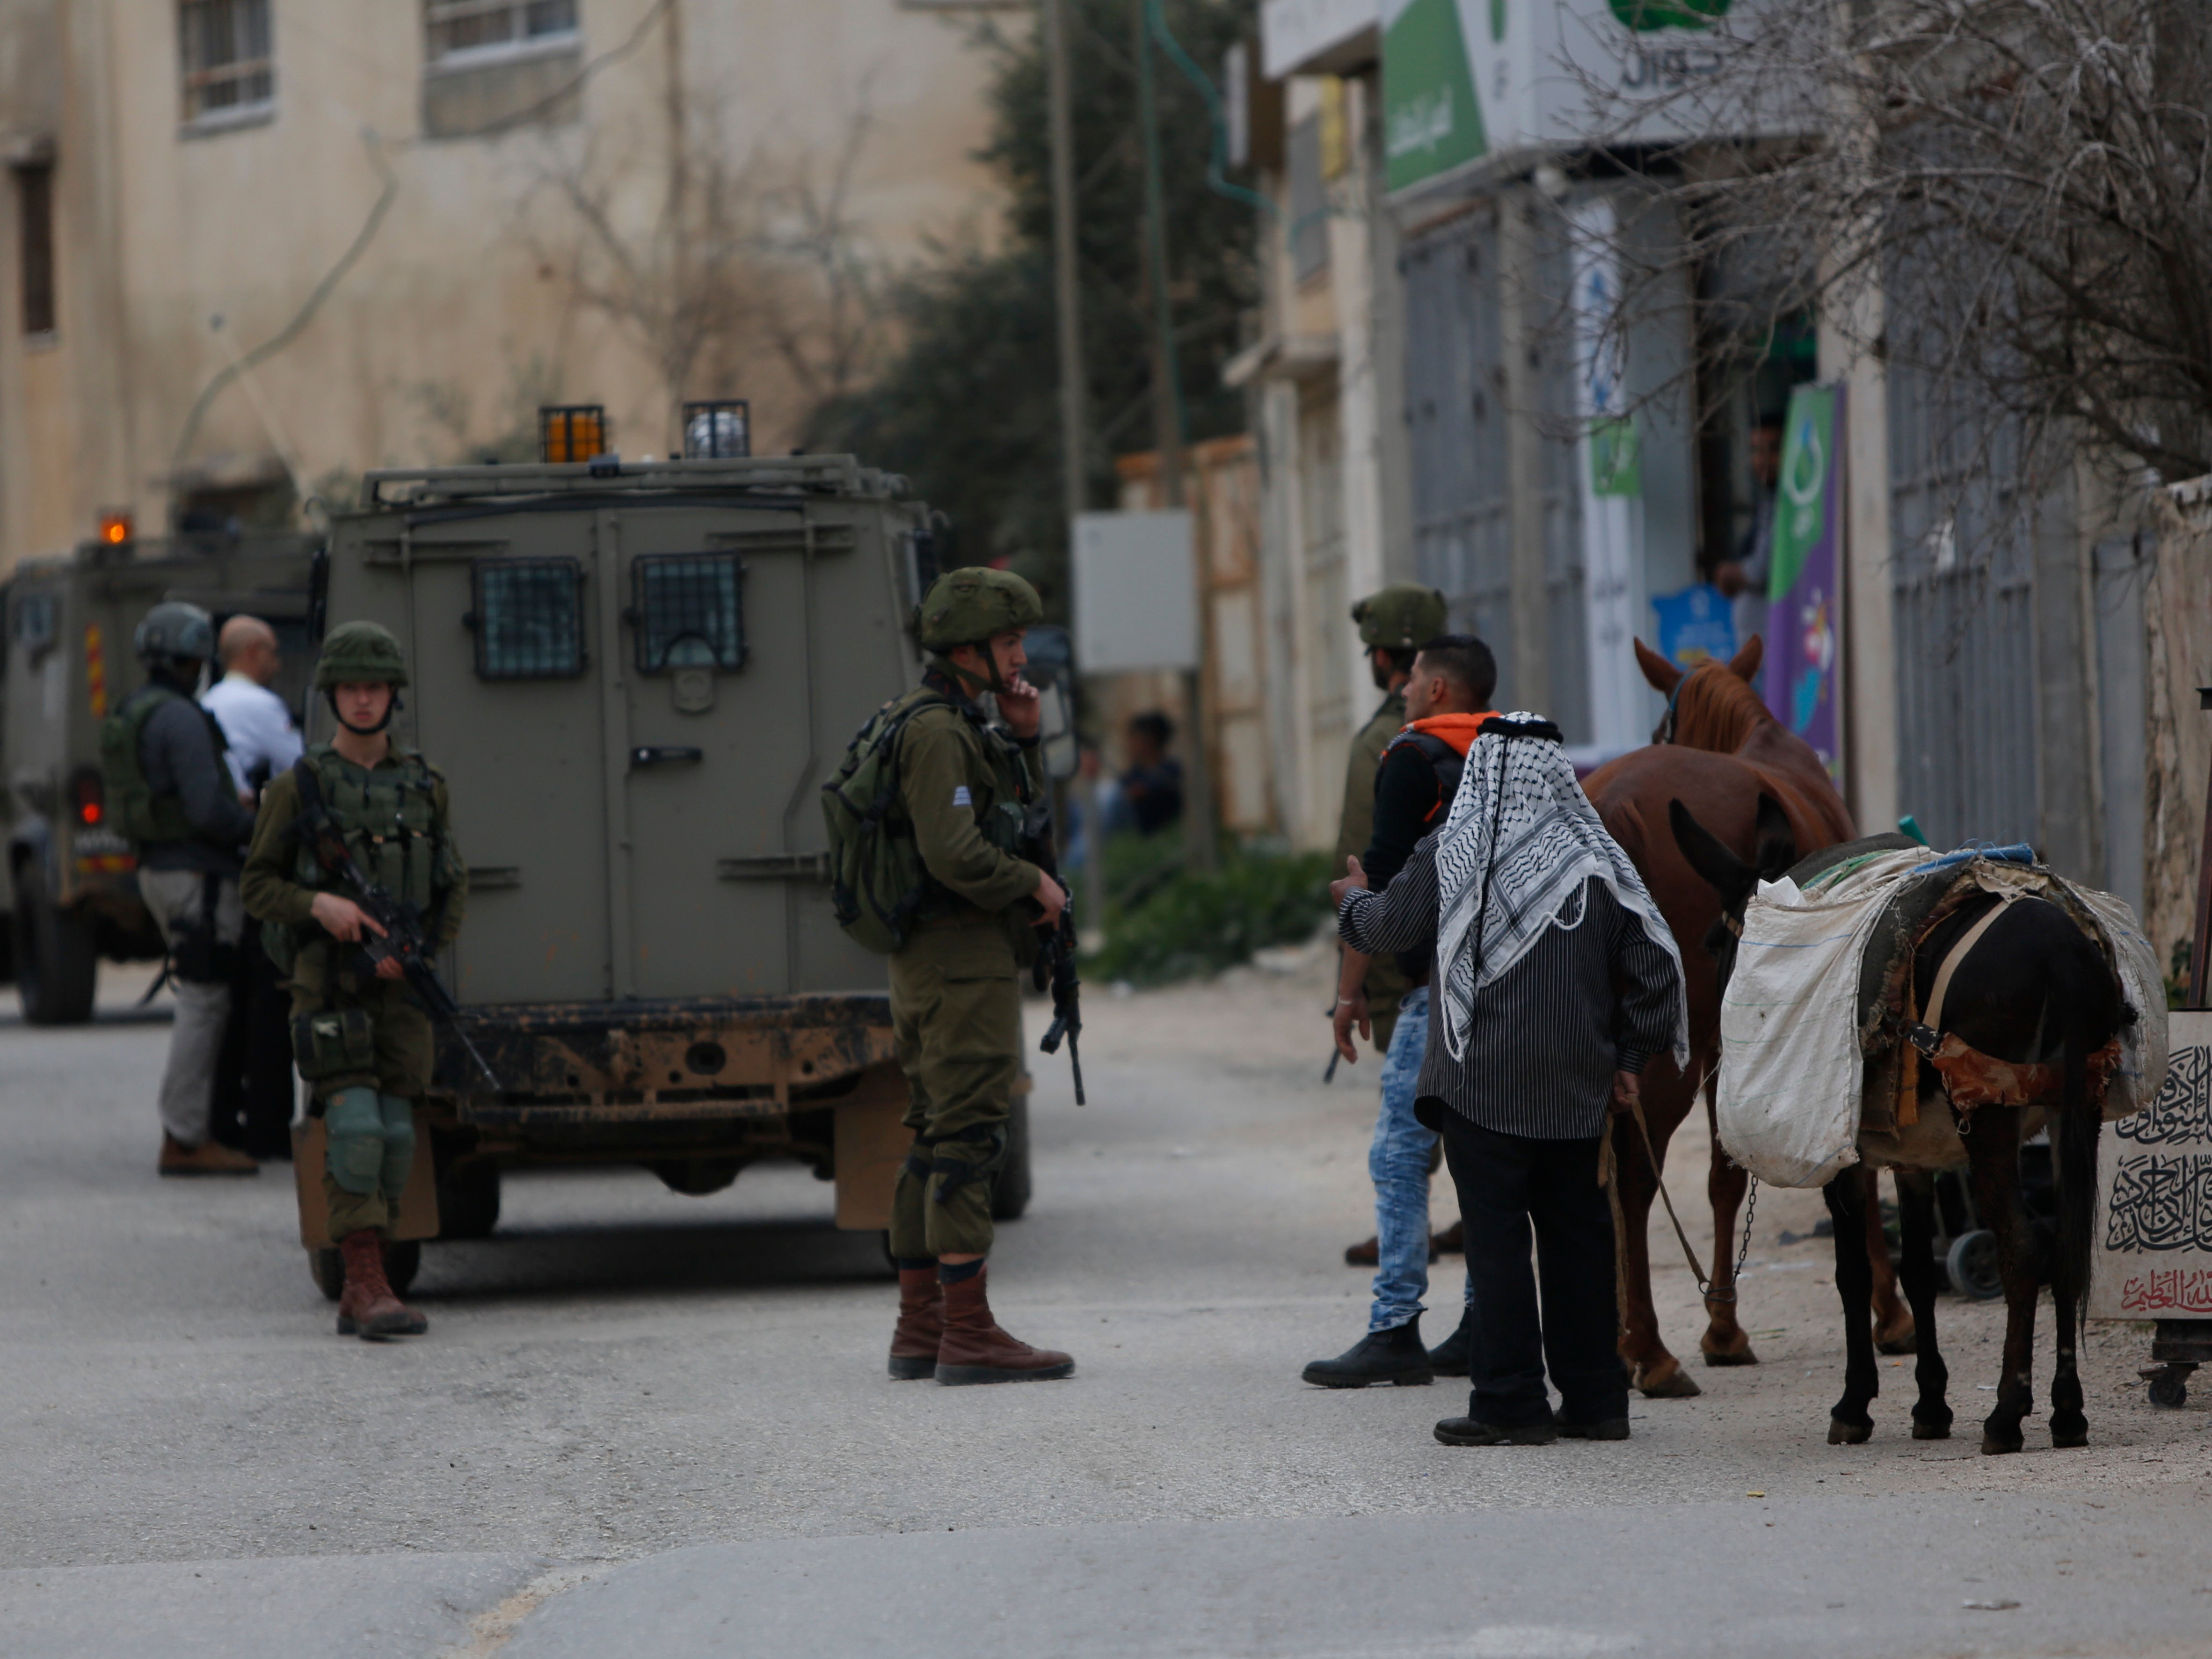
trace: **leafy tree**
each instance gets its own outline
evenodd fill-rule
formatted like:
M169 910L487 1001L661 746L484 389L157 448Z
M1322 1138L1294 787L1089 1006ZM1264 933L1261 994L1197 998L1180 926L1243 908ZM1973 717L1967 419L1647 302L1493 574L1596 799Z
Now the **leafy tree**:
M906 279L893 296L905 343L872 386L823 406L809 433L811 447L847 449L912 478L916 491L953 521L944 552L948 563L1010 561L1040 582L1054 607L1063 589L1066 532L1062 519L1047 77L1040 37L986 31L985 45L995 55L992 137L981 155L1002 176L1010 194L1004 245L995 251L942 249L935 264ZM1114 454L1152 447L1152 309L1143 222L1145 166L1132 30L1133 0L1068 0L1082 306L1093 454L1089 458L1094 503L1111 501ZM1219 379L1256 292L1254 213L1208 185L1215 134L1210 106L1200 89L1156 50L1154 71L1173 307L1190 435L1195 440L1243 429L1243 400ZM1228 47L1252 27L1251 0L1165 0L1169 28L1197 64L1217 67Z

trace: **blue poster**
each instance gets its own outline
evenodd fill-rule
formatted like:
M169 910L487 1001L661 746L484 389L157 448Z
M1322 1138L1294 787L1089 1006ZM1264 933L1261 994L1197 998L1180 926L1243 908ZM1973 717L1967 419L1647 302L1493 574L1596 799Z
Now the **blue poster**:
M1728 662L1737 652L1731 602L1711 584L1697 584L1673 594L1654 596L1651 602L1657 618L1656 635L1658 653L1685 671L1711 659Z

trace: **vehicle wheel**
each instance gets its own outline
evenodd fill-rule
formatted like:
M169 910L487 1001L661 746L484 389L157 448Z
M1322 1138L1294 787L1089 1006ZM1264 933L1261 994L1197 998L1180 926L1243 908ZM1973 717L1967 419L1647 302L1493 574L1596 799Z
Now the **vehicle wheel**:
M999 1222L1021 1218L1032 1198L1032 1183L1029 1104L1026 1096L1015 1098L1007 1122L1006 1152L993 1187L992 1218Z
M93 931L78 919L52 904L33 863L17 872L11 927L12 952L24 1018L34 1025L58 1025L83 1023L92 1013L97 975L97 955Z
M1953 1242L1945 1261L1948 1276L1956 1293L1971 1299L1990 1300L2002 1294L2002 1268L1994 1233L1986 1228L1965 1233Z
M2169 1367L2151 1376L2148 1386L2148 1397L2152 1404L2165 1407L2178 1408L2185 1405L2187 1398L2186 1373L2176 1368Z
M492 1235L500 1215L501 1187L500 1166L490 1159L479 1158L456 1164L441 1173L438 1188L441 1239L482 1239Z
M421 1261L422 1247L419 1241L410 1240L399 1242L386 1241L382 1247L386 1279L395 1295L403 1297L407 1293L418 1273Z
M386 1276L395 1294L404 1296L420 1269L421 1250L420 1241L387 1242L383 1246ZM308 1251L311 1274L327 1301L337 1302L343 1294L345 1276L342 1253L334 1247Z

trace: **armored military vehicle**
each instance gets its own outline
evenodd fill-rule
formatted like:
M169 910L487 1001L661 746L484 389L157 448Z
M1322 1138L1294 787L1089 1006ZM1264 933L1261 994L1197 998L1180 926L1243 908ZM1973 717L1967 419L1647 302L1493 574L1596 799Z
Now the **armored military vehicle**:
M0 900L9 909L6 953L27 1020L42 1025L82 1022L92 1012L98 961L160 959L165 945L139 900L131 847L106 824L99 758L99 729L107 713L138 688L144 676L131 649L134 629L147 611L165 599L186 599L211 611L218 625L242 611L263 617L276 630L285 666L276 689L298 709L311 668L309 591L313 538L276 533L139 541L125 532L64 555L21 562L0 590L0 760L7 786L0 796L9 866Z
M428 1117L439 1213L396 1231L479 1237L496 1224L501 1170L527 1164L642 1164L678 1194L711 1194L763 1158L796 1158L836 1184L839 1226L880 1230L910 1134L898 1124L908 1097L894 1059L884 962L847 939L832 915L819 789L872 711L914 684L921 667L908 617L935 571L927 508L903 497L903 481L835 455L630 461L549 441L548 452L590 459L368 474L360 509L333 520L325 578L328 620L381 622L404 642L414 676L393 731L445 773L470 882L465 924L443 969L497 1090L441 1029ZM1018 1109L996 1207L1017 1216L1030 1193L1025 1116ZM302 1243L319 1251L319 1184L301 1183ZM326 738L332 716L320 703L310 712L309 740ZM335 1251L317 1256L324 1289L337 1294Z

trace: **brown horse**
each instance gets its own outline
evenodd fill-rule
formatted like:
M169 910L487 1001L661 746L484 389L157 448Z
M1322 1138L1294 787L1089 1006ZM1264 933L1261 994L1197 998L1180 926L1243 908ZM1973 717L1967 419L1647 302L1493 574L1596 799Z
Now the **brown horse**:
M1810 852L1854 837L1849 812L1815 752L1774 719L1748 683L1759 669L1762 642L1754 636L1729 664L1709 663L1686 673L1637 642L1638 659L1648 682L1670 699L1656 744L1610 762L1586 780L1585 791L1611 834L1630 854L1670 927L1683 959L1689 1008L1691 1061L1686 1075L1662 1056L1645 1073L1643 1098L1653 1154L1662 1165L1667 1145L1704 1091L1710 1119L1719 1045L1717 973L1704 944L1721 910L1713 887L1689 866L1668 829L1668 801L1682 799L1720 842L1749 862L1757 854L1758 801L1763 792L1782 805L1797 848ZM1652 1397L1688 1396L1701 1391L1660 1338L1650 1286L1647 1230L1659 1174L1632 1133L1617 1162L1622 1217L1622 1352L1637 1387ZM1711 1364L1756 1364L1749 1338L1737 1318L1733 1245L1748 1177L1721 1152L1716 1136L1706 1183L1716 1235L1700 1352ZM1863 1205L1881 1351L1910 1352L1913 1328L1881 1233L1878 1204Z

